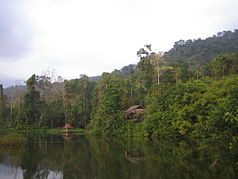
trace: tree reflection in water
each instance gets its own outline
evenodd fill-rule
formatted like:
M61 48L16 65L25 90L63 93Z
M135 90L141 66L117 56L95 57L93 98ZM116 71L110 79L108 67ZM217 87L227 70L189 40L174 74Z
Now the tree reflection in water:
M76 178L236 178L238 171L237 159L238 155L237 145L230 146L223 143L213 144L200 144L189 141L182 141L170 140L162 141L160 140L152 141L140 139L130 139L108 138L85 136L70 136L65 139L61 136L29 136L30 141L25 149L0 149L0 178L67 178L71 179Z

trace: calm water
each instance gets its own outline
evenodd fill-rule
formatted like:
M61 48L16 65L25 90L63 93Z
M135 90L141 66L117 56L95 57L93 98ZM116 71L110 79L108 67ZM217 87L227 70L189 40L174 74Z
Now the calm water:
M0 179L43 178L56 179L61 178L70 179L87 178L98 179L105 178L112 179L116 178L125 179L142 179L146 178L150 179L171 178L238 178L238 150L224 147L220 144L212 145L203 145L182 141L151 141L138 139L133 140L114 138L98 138L87 136L73 136L69 137L59 136L36 136L32 137L28 136L30 140L29 144L23 149L4 149L0 148Z

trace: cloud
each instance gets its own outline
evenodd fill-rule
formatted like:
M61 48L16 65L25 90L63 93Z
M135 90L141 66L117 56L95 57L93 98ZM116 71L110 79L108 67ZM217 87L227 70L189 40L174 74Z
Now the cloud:
M111 71L132 63L137 63L138 59L136 55L137 50L142 47L145 43L151 43L154 50L161 51L167 51L172 47L174 42L182 39L186 40L188 39L205 38L224 30L231 30L237 28L237 24L238 10L237 12L238 0L232 0L221 1L213 0L202 0L198 1L184 0L112 0L43 0L0 0L0 80L11 81L15 79L28 79L33 73L40 74L42 70L49 68L54 69L61 75L67 79L79 77L80 74L84 73L90 76L94 75L98 75L105 71Z
M25 0L21 1L17 0L1 0L0 3L0 40L0 59L17 60L17 57L21 57L25 55L30 49L31 47L32 37L33 33L32 33L28 19L24 12L24 6Z

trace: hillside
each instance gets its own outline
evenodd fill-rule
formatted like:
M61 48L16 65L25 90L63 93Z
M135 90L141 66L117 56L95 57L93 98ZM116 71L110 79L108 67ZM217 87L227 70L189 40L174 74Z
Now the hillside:
M188 63L190 66L195 67L200 67L205 65L208 64L211 59L216 56L220 54L227 53L237 53L238 51L238 31L237 29L233 31L226 31L220 32L215 35L212 37L207 38L203 40L202 39L192 40L182 40L175 42L175 43L172 49L167 52L164 53L164 57L169 63L174 62L178 60L182 60Z

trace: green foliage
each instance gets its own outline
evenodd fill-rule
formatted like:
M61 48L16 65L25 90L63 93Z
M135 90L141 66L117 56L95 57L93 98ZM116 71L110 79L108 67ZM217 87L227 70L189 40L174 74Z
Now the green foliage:
M65 94L63 101L64 110L66 121L67 122L72 124L76 127L78 127L85 128L89 122L92 108L92 103L91 105L92 99L92 94L94 87L94 82L89 81L89 78L85 75L81 75L81 79L76 79L64 82Z
M48 108L46 112L46 117L47 121L46 122L46 126L51 128L64 126L65 124L65 120L64 105L62 97L58 94L54 94L56 95L53 98L53 100L49 101L47 105L48 105Z
M146 93L150 87L155 83L156 83L156 76L155 67L151 62L150 56L146 56L148 57L143 57L137 65L136 74L139 82L141 86L140 86Z
M190 64L193 68L193 69L197 69L198 71L202 71L198 69L207 64L208 64L211 59L220 54L227 53L237 53L238 47L238 30L233 31L235 32L229 31L219 32L218 34L208 38L204 40L199 39L195 40L186 40L188 41L181 40L177 42L175 42L174 47L169 51L165 53L164 58L169 61L172 62L177 60L178 59L183 59Z
M171 87L159 86L155 87L147 98L147 119L145 122L145 134L149 136L187 136L203 138L212 137L210 138L225 137L230 138L237 135L238 99L237 93L238 89L238 76L232 75L217 81L213 81L209 79L205 78L202 80L197 80L185 83L178 84Z
M215 79L219 79L224 76L231 74L238 74L238 54L237 54L231 53L233 54L222 54L212 59L208 66L208 74Z
M33 125L37 126L39 125L41 126L43 115L44 115L45 105L44 101L40 100L40 94L39 92L35 90L36 81L36 77L37 76L33 75L27 80L27 91L24 96L23 107L22 112L21 110L18 117L20 121L27 125Z
M156 66L151 63L151 56L145 56L147 57L142 57L138 64L137 65L135 74L136 76L136 82L135 87L137 88L137 92L140 99L140 104L144 104L144 98L146 94L154 83L156 83L156 76L157 78L156 71Z
M103 134L110 135L115 135L117 130L121 127L121 123L123 122L123 118L120 111L121 111L121 84L121 77L119 73L115 72L111 74L105 73L103 74L95 88L94 95L94 103L95 109L94 107L93 119L90 126L93 128L97 128L101 129Z
M238 126L238 106L237 97L238 86L237 82L238 64L238 43L237 38L238 32L236 29L234 32L226 31L204 40L198 39L199 40L178 41L170 51L164 54L153 52L150 44L140 49L137 53L140 59L137 65L124 66L121 70L115 70L111 73L103 73L98 82L93 82L85 75L81 75L79 79L68 80L51 83L50 78L44 75L40 76L33 75L27 81L27 90L22 101L19 94L17 100L12 100L8 98L10 102L7 107L10 114L8 122L10 126L26 129L40 127L46 128L61 127L67 122L77 128L88 128L93 129L95 133L109 135L121 135L131 137L137 136L154 137L184 137L218 139L222 137L232 140L237 136ZM134 120L124 120L123 111L134 105L142 104L146 112L144 121Z

